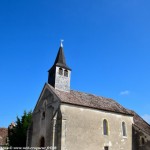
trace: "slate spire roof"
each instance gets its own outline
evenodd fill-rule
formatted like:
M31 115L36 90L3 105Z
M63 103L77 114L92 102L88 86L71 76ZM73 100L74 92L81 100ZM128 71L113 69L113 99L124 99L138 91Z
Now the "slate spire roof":
M72 70L67 66L64 53L63 46L61 45L58 52L56 59L53 66L57 66L62 67L68 70Z

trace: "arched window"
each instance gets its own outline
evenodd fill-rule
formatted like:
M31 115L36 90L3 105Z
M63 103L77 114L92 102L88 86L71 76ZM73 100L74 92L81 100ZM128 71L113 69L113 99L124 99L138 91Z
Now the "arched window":
M103 121L103 133L104 135L108 135L108 122L105 118Z
M126 130L126 126L125 122L122 122L122 132L123 136L127 136Z
M66 70L64 70L64 76L68 77L68 71Z
M45 141L44 137L41 137L40 142L40 147L45 147Z
M145 141L143 137L141 139L141 144L144 145L145 143Z
M46 109L47 103L46 99L43 103L42 118L42 120L44 120L46 115Z
M63 73L63 69L61 68L59 68L59 75L62 75Z

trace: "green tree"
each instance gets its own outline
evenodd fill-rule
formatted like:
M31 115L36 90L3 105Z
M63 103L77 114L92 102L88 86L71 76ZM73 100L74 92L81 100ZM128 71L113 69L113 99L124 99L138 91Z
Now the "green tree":
M10 128L9 129L8 138L9 136L9 146L16 147L25 147L26 145L27 131L29 126L30 126L32 118L32 113L31 111L27 113L25 110L24 113L22 117L21 118L17 117L16 125L14 127Z

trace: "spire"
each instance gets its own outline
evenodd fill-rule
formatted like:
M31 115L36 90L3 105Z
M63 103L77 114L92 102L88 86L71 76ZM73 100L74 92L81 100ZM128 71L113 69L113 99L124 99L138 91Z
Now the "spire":
M70 90L70 83L71 73L71 69L67 66L64 53L63 48L63 43L62 45L63 40L61 40L60 46L54 63L53 65L48 72L49 72L48 79L48 83L54 87L54 88L62 91L69 92Z
M64 53L63 48L63 43L62 45L63 40L61 40L61 44L57 55L56 59L54 63L54 66L57 66L62 67L66 69L71 70L67 65L66 62Z

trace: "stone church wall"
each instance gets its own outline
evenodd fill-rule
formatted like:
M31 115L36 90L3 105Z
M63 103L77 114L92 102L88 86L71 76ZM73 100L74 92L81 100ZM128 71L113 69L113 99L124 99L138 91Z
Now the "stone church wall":
M32 147L43 147L52 146L53 144L53 127L54 121L53 116L54 118L54 113L58 108L59 104L58 103L57 97L56 99L47 89L44 94L41 97L41 98L38 103L33 113L32 120L32 127L29 128L27 140L27 146Z
M103 111L94 110L94 109L78 107L70 105L64 104L61 105L62 121L62 129L61 150L99 150L97 149L104 150L105 145L106 147L108 146L110 150L132 150L132 127L133 119L131 116L127 116ZM105 118L108 122L108 135L103 135L103 121ZM122 122L126 122L126 127L127 135L125 138L122 134Z
M148 134L144 132L140 129L137 127L133 125L133 135L132 133L133 139L133 150L150 150L150 135L148 135Z

